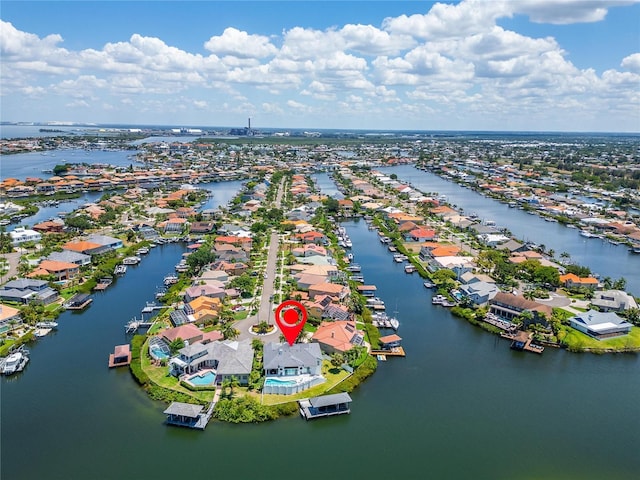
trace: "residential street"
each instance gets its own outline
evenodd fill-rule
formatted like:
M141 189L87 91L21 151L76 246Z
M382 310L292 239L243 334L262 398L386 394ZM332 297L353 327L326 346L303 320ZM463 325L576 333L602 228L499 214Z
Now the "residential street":
M275 290L274 285L274 281L276 277L276 271L280 240L279 236L277 232L272 232L270 238L268 254L263 288L257 315L250 316L243 320L238 321L234 326L240 331L239 339L254 338L259 338L264 342L278 341L280 332L276 324L276 328L272 333L264 335L257 335L251 332L251 326L263 321L275 325L275 319L273 315L274 307L271 300ZM282 197L284 192L284 180L280 183L275 202L275 207L280 209Z

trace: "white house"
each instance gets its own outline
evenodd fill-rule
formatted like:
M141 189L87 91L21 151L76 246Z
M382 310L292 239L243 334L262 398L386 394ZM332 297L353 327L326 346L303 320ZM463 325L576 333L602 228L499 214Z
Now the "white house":
M590 310L570 318L570 326L598 340L625 335L630 333L632 325L624 320L613 312L602 312Z
M23 227L16 227L13 231L9 232L13 245L18 245L27 242L39 242L43 236L40 233L34 230Z
M459 289L465 297L469 298L474 304L479 305L485 304L490 300L494 298L496 294L500 291L495 284L482 281L478 281L470 284L462 285Z

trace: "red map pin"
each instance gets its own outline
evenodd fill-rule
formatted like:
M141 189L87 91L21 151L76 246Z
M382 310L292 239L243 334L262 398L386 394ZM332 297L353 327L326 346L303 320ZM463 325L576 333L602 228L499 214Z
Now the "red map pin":
M293 345L307 320L307 313L305 307L299 302L291 300L287 300L279 305L275 312L275 320L282 332L285 338L290 345Z

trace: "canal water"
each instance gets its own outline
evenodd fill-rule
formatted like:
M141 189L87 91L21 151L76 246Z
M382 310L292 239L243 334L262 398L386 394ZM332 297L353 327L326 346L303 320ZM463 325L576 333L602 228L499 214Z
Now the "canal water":
M134 157L137 151L133 150L125 151L70 149L59 149L43 152L37 152L2 155L0 175L2 179L12 178L24 180L28 177L33 177L45 179L51 177L54 173L46 173L42 170L52 170L57 164L106 164L118 167L128 167L136 164Z
M608 276L615 280L623 276L627 281L627 290L636 296L640 296L640 255L630 253L626 245L613 245L602 239L581 237L578 229L570 229L558 223L548 222L539 217L508 206L450 181L445 180L434 174L416 169L411 164L381 169L388 175L395 173L400 181L409 182L425 193L435 193L446 196L449 203L463 209L465 214L476 213L482 220L494 220L498 226L508 228L516 238L542 245L548 250L553 249L557 259L563 251L569 253L572 262L588 267L603 278Z
M430 304L431 293L416 274L408 276L362 220L344 223L353 242L353 252L367 282L376 285L390 312L396 311L407 357L380 362L378 371L353 393L352 414L307 422L295 417L257 425L234 425L212 422L204 432L164 426L163 404L151 400L139 389L126 369L108 370L106 360L114 345L127 342L123 325L138 313L185 249L181 243L158 247L104 293L99 294L86 312L62 314L57 334L40 340L32 349L31 363L21 375L1 379L2 405L1 414L2 479L110 479L133 478L171 479L186 475L242 478L323 479L397 478L500 479L636 479L640 461L633 448L640 442L640 381L640 356L574 354L548 348L541 356L509 350L509 343L479 329Z

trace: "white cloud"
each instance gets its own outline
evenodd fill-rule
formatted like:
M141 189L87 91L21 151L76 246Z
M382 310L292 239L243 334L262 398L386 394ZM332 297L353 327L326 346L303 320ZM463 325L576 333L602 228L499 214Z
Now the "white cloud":
M632 72L640 73L640 53L634 53L624 58L621 63L622 67Z
M228 56L232 56L242 58L262 58L270 56L276 53L276 47L270 43L269 38L261 35L251 35L244 31L230 27L225 29L222 35L212 37L203 45L206 49L217 55Z
M514 13L520 13L528 15L532 22L558 24L585 23L601 21L605 18L609 8L620 6L631 5L639 0L518 0L510 3Z
M22 100L34 106L53 95L58 105L90 106L97 111L126 112L173 121L178 114L205 116L203 111L220 112L220 124L230 114L243 115L258 111L283 118L290 114L316 115L320 121L348 121L349 115L364 114L380 122L401 121L423 115L443 115L452 121L494 113L498 122L528 114L540 120L558 110L588 112L595 118L610 118L614 112L629 112L638 107L640 52L623 58L618 69L611 69L598 76L593 68L580 69L570 62L568 54L553 37L538 38L497 26L498 19L525 14L534 22L569 23L603 20L609 7L631 3L627 1L531 0L466 0L456 4L438 3L426 6L427 13L383 19L380 26L351 23L322 30L296 26L270 38L231 27L201 43L207 51L204 55L167 44L162 38L134 34L126 41L105 43L101 48L70 50L61 47L64 38L56 32L43 37L16 29L10 22L0 23L0 59L3 65L2 99L10 98L16 113Z

